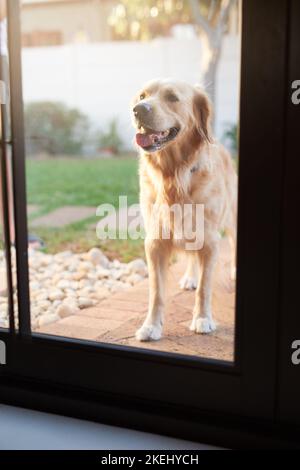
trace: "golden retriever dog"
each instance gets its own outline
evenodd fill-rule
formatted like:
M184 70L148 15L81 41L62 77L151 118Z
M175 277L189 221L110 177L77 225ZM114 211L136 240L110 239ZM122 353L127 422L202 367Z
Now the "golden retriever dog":
M186 250L188 261L187 270L181 282L181 289L196 290L195 303L190 330L200 334L207 334L215 331L216 327L211 308L212 286L212 277L218 254L218 247L222 231L226 231L230 238L234 254L235 246L237 191L237 177L230 154L213 140L210 127L211 107L208 97L200 87L169 79L148 82L134 99L132 112L134 124L137 130L136 143L140 150L140 203L146 231L145 248L149 274L149 309L143 325L136 333L136 338L141 341L159 340L162 335L164 312L166 273L172 250ZM203 207L203 240L199 246L191 244L192 237L188 236L182 226L190 219L190 231L196 240L198 236L194 232L197 207ZM236 260L233 253L233 270ZM179 210L188 207L187 211ZM166 208L170 208L169 214Z

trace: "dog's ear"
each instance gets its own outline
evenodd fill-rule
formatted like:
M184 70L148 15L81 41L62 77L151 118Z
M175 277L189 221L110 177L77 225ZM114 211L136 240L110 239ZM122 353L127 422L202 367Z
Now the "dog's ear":
M209 99L203 90L199 86L195 86L195 92L193 106L193 111L195 119L197 130L204 141L211 144L213 140L211 130L211 124L212 108L211 103Z

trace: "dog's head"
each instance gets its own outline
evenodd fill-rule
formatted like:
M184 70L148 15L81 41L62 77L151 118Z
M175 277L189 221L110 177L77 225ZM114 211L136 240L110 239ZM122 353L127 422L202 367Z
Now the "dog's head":
M147 83L134 100L132 110L134 124L137 130L136 139L138 146L148 153L157 152L169 146L185 141L189 138L198 139L199 146L202 142L210 142L210 123L211 109L209 100L203 90L197 86L194 87L186 83L167 79L165 80L155 80Z

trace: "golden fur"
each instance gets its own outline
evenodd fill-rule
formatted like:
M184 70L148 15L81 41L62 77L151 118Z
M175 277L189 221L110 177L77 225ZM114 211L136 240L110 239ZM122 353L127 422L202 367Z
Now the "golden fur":
M187 271L181 282L182 289L197 289L191 329L197 333L210 333L216 329L211 310L212 273L216 262L221 231L226 230L231 240L234 253L235 247L237 188L237 176L233 166L231 157L225 149L213 141L210 128L211 107L208 98L200 87L194 87L184 83L171 80L155 80L147 84L134 101L134 121L137 128L154 129L155 132L176 128L179 132L174 139L151 151L141 149L140 170L140 202L146 229L145 248L149 272L149 311L143 325L137 332L136 337L142 341L157 340L161 338L163 319L165 280L169 259L173 249L185 249L187 240L176 238L176 229L171 219L169 225L170 235L169 239L164 239L161 230L166 222L164 208L175 205L182 207L186 204L192 206L190 218L194 214L193 209L196 204L204 204L204 245L198 250L188 251L188 266ZM160 226L159 235L155 237L152 217L153 206L157 212ZM141 119L135 107L141 103L147 107ZM198 276L201 266L202 276Z

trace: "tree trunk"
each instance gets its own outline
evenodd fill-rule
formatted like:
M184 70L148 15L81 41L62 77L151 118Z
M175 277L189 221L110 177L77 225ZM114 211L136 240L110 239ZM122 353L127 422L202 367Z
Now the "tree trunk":
M214 26L214 20L210 13L206 19L200 12L198 0L189 0L190 7L196 24L200 27L207 41L210 52L210 59L206 65L206 69L204 73L204 84L212 102L214 113L212 124L213 129L215 132L216 112L216 91L217 73L222 50L224 32L229 16L231 10L237 2L237 0L222 0L219 5L220 9L213 8L217 5L211 5L212 9L211 12L217 19L217 24Z
M210 98L212 105L213 109L212 124L212 128L214 132L215 130L216 116L217 112L216 107L216 97L217 75L218 69L221 52L219 44L219 48L210 49L212 50L211 54L211 58L207 66L203 79L205 88Z

